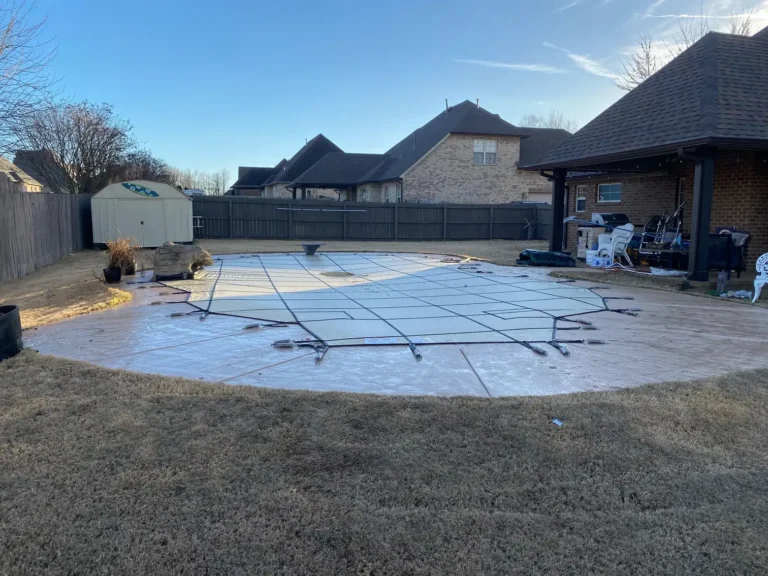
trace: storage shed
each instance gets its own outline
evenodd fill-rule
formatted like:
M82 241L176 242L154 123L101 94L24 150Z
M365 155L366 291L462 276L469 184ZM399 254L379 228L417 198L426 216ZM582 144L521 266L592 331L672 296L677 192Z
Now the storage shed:
M162 183L140 180L110 184L95 195L91 201L92 207L93 243L102 244L118 238L135 238L138 245L144 247L157 247L168 241L180 243L193 241L193 217L192 200L175 187Z

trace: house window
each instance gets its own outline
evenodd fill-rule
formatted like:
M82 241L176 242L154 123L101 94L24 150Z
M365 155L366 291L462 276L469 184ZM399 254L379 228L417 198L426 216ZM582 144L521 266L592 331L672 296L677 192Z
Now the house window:
M397 203L402 201L401 192L401 188L399 184L395 183L385 184L385 202L392 203Z
M359 192L359 197L358 201L363 202L369 202L370 200L370 191L368 187L362 187Z
M586 208L586 189L587 187L583 185L579 185L576 190L576 194L575 209L576 212L585 212Z
M598 185L598 190L597 201L600 203L616 203L621 202L622 196L622 184L618 183L610 183L608 184L602 184Z
M474 140L473 164L478 165L495 165L497 157L497 142L494 140Z

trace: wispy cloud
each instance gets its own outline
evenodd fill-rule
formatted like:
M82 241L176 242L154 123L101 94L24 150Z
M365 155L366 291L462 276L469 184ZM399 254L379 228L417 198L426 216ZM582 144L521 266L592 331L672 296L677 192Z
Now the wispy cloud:
M493 68L497 68L521 71L536 72L554 74L560 74L567 73L567 70L543 64L530 64L510 63L495 61L464 59L457 59L456 63L468 64Z
M615 81L619 76L608 69L602 64L588 55L578 54L549 42L543 42L542 45L547 48L558 50L564 52L573 63L579 68L591 74L601 77L608 78Z
M615 74L605 67L599 62L585 55L581 55L572 53L568 53L568 57L574 62L576 66L589 73L598 76L607 78L614 80L618 79L619 75Z
M649 16L653 15L658 8L666 2L666 0L655 0L648 8L646 11L645 16Z
M647 18L670 19L706 19L731 19L732 16L705 14L688 14L684 13L678 14L646 14L642 17Z
M556 9L555 12L561 12L572 9L573 8L583 3L585 1L583 0L572 0L572 1Z

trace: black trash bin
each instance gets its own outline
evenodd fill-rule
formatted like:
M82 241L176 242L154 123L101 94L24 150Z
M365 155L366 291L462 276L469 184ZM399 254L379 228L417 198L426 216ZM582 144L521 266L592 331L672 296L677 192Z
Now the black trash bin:
M12 305L0 306L0 361L13 357L23 349L22 332L19 310L18 306Z

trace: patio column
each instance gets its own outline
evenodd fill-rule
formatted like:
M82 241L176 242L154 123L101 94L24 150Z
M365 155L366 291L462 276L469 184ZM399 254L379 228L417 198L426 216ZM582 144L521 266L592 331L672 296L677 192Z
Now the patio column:
M555 169L551 177L552 183L552 227L549 247L550 251L562 251L563 247L564 227L563 222L565 214L566 169Z
M708 252L711 211L713 194L715 161L714 154L696 158L694 178L693 205L691 224L691 234L688 279L695 281L707 281L709 277L708 268L709 256Z

